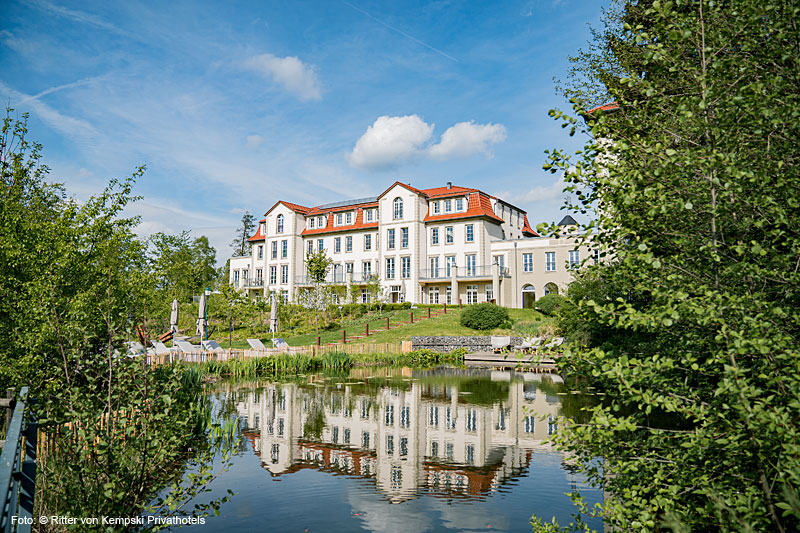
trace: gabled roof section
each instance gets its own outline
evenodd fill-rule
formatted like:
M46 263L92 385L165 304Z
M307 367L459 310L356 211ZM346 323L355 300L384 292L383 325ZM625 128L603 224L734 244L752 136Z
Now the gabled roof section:
M491 198L483 192L476 191L469 193L467 210L464 212L450 213L434 215L429 214L422 220L425 222L432 222L461 219L467 218L484 217L498 223L503 223L504 221L494 213L491 203Z
M457 186L451 186L450 188L446 187L438 187L421 190L428 198L443 198L453 196L461 196L473 192L482 192L477 189Z
M265 217L267 215L280 204L282 204L291 210L305 215L312 209L310 208L281 200L278 201L265 213Z
M386 194L393 188L398 185L403 187L410 191L423 196L427 196L425 192L419 189L413 187L407 184L405 184L399 181L396 181L382 193L376 198L378 199L382 198Z
M372 222L364 222L364 212L362 208L359 208L356 213L354 223L349 225L337 226L334 225L335 220L333 216L327 216L327 225L322 228L316 228L312 229L306 228L301 234L301 236L307 236L323 234L347 232L375 228L379 227L377 219ZM376 204L365 204L368 206L378 205ZM336 209L341 211L341 208Z
M378 207L377 198L372 197L370 198L359 199L343 202L339 202L332 204L327 204L311 208L308 213L305 214L308 216L314 216L337 212L350 211L356 208L367 208Z
M557 225L559 226L578 225L577 221L572 217L569 215L565 215L562 219Z
M527 215L524 215L524 222L522 230L522 234L532 237L540 237L541 235L536 232L530 225L528 220Z
M266 221L266 218L260 220L256 232L253 236L248 239L248 242L252 242L261 241L265 240L265 236L262 232L263 223Z

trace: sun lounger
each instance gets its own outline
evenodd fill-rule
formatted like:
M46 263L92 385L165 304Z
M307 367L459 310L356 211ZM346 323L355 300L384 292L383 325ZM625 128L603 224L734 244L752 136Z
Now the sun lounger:
M255 350L262 351L266 351L267 347L264 345L260 339L247 339L247 341L251 348Z
M129 356L136 356L141 355L146 353L146 349L142 344L137 341L125 342L128 349L127 354Z
M284 348L288 349L289 347L288 343L282 338L273 338L272 341L274 347L283 349Z
M530 337L525 339L521 345L516 346L512 347L515 352L520 352L524 354L530 353L536 350L544 338L540 337Z
M498 353L510 347L511 343L511 336L492 336L491 341L492 349L494 353Z
M204 350L215 353L224 353L224 349L219 345L217 341L213 340L206 340L201 343Z

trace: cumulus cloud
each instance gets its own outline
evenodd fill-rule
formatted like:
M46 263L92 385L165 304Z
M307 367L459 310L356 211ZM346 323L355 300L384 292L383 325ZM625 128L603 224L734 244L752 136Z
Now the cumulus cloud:
M383 116L378 118L358 140L352 152L347 156L351 166L368 169L392 168L422 156L440 160L469 156L481 152L491 157L490 146L506 140L506 128L501 124L475 124L474 121L458 123L446 130L437 144L427 144L432 136L434 125L427 123L417 115L395 117Z
M267 53L248 58L244 63L244 67L261 74L282 86L301 100L320 100L322 96L315 67L304 63L298 57L290 56L281 58L271 54Z
M446 159L454 157L463 157L482 152L490 156L489 146L504 141L506 137L506 128L501 124L475 124L474 121L458 123L446 130L442 136L440 142L429 147L428 151L431 157L441 159Z
M369 169L390 168L415 158L422 153L425 144L431 137L434 126L428 124L417 115L392 117L382 116L377 119L358 140L352 152L348 157L351 166Z

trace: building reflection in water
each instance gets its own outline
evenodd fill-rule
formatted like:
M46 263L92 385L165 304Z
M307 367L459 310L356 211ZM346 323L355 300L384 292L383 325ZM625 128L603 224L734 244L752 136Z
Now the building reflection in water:
M396 503L425 494L437 497L483 498L487 493L498 490L523 473L529 467L533 450L550 447L542 442L556 430L560 403L552 382L560 382L560 376L495 371L478 377L465 371L462 376L452 376L459 371L450 371L450 376L426 376L378 387L360 383L311 382L304 384L274 382L257 389L241 389L234 391L241 426L265 468L274 476L287 475L303 469L313 469L371 479L388 500ZM483 380L484 386L469 393L459 386L461 379ZM496 394L489 403L481 394L481 388L488 388Z

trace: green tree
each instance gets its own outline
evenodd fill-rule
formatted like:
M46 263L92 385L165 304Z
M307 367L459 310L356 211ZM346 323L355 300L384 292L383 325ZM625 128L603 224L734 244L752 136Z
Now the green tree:
M602 512L607 524L625 530L655 530L796 531L800 526L800 350L800 229L800 182L797 141L800 136L800 54L795 53L800 42L800 7L792 2L740 0L725 1L617 1L590 48L576 57L576 78L570 88L578 118L554 111L571 133L589 133L585 147L574 156L552 151L546 168L565 173L573 210L598 215L586 228L606 255L606 264L596 267L614 290L578 297L578 318L594 324L588 345L569 351L560 363L566 370L592 376L591 384L605 389L607 402L592 409L590 422L568 426L556 439L562 449L569 451L594 483L608 491ZM618 111L586 113L585 108L604 100L617 102ZM615 331L636 335L637 343L626 342Z
M232 248L234 257L250 255L251 245L248 240L253 234L255 227L255 218L247 211L242 215L241 224L237 230L235 238L231 241L230 245Z
M309 279L313 284L312 289L304 294L305 306L310 307L315 310L315 328L319 332L319 313L322 311L327 311L332 302L331 291L324 284L333 261L327 254L325 250L317 250L306 255L305 262L306 272Z
M169 301L176 297L182 300L186 300L193 295L199 294L204 288L213 285L218 275L216 267L216 250L209 245L208 238L203 235L191 241L188 230L176 235L170 235L162 233L156 233L150 237L150 266L156 279L156 286Z

